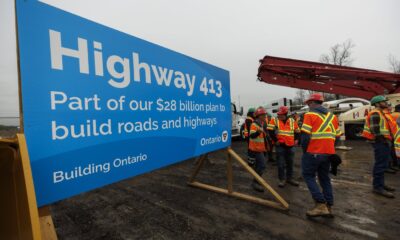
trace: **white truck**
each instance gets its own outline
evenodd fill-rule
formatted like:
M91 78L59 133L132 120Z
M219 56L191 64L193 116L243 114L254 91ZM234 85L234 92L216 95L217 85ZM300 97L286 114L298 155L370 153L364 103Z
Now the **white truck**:
M360 135L363 129L366 117L368 114L374 107L371 106L369 102L365 100L366 104L346 111L341 113L338 117L341 130L345 133L346 139L355 139L360 138ZM391 94L385 95L389 103L394 110L394 106L400 104L400 92L395 94Z
M245 121L245 119L243 116L243 106L242 108L241 106L239 111L235 103L232 102L231 104L232 120L232 126L231 137L233 138L243 136L244 132L243 125Z
M264 107L268 113L272 116L276 116L276 113L279 111L279 107L284 106L288 107L290 110L292 105L292 100L287 98L282 98L275 100L271 101L267 104Z

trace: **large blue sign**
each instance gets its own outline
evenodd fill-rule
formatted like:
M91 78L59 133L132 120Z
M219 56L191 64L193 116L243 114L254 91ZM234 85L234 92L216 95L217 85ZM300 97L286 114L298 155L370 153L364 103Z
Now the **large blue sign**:
M231 118L229 72L179 53L104 26L34 0L17 0L17 14L22 101L25 132L31 163L38 205L42 206L73 195L162 167L215 150L228 147L230 143ZM133 16L128 21L139 21Z

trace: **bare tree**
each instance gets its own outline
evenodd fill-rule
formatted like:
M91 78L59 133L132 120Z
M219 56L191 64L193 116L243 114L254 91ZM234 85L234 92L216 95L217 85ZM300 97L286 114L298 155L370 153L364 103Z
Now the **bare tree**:
M296 91L296 95L293 100L293 104L296 105L303 105L308 95L306 91L307 90L299 89Z
M327 54L322 54L320 57L320 62L342 66L350 66L354 60L352 57L352 50L355 46L355 45L351 39L349 39L341 43L336 44L330 48L330 52ZM343 98L344 97L338 94L334 94L324 93L324 96L325 100L331 100Z
M396 57L391 54L390 54L388 58L391 70L395 73L400 73L400 62Z
M351 55L352 55L352 50L355 46L355 45L351 39L349 39L345 41L346 42L336 44L330 48L330 52L327 54L322 54L320 57L320 62L337 65L344 66L350 66L354 60Z

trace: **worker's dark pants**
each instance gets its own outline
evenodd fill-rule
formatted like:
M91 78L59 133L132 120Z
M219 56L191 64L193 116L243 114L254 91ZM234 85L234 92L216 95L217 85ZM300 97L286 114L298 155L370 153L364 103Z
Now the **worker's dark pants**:
M264 154L263 152L254 152L255 157L256 161L255 166L255 171L256 171L258 175L262 176L263 172L264 173L266 166Z
M285 180L285 176L287 180L288 180L292 179L293 175L293 167L294 149L293 147L283 146L276 146L277 160L278 170L278 174L279 180Z
M388 143L380 142L374 142L376 143L372 143L372 145L374 149L375 163L373 169L373 188L377 190L382 190L384 187L384 173L387 168L388 168L388 164L390 159L391 152L391 148L389 144Z
M302 157L302 173L303 177L314 200L319 203L326 203L329 205L333 205L334 198L333 197L333 192L330 178L329 173L330 167L329 154L316 154L304 153ZM318 177L319 183L322 188L322 194L316 180L316 174Z

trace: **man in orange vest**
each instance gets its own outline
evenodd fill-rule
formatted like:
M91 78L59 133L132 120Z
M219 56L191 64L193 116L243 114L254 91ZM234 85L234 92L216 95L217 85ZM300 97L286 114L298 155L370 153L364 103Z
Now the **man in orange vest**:
M266 145L267 132L263 129L267 127L264 126L266 114L266 110L260 106L254 113L255 119L250 128L249 143L249 149L255 157L255 170L260 177L262 176L266 167L265 164L265 159L264 154L267 150ZM263 187L254 179L252 183L253 189L260 192L264 191Z
M313 198L316 203L315 207L307 212L306 215L310 217L325 216L333 216L331 206L332 208L334 201L333 192L329 174L330 166L330 158L335 152L335 141L341 134L338 123L337 117L322 106L324 100L322 95L318 93L314 93L305 102L309 107L309 112L305 113L301 130L301 145L303 149L302 164L302 175ZM319 184L322 188L322 193L316 181L316 175L318 176Z
M248 159L247 159L249 166L253 167L254 169L255 163L255 157L253 153L249 150L249 134L251 125L254 121L254 116L255 108L251 107L252 108L249 108L246 119L244 125L244 131L245 139L247 143L248 151Z
M296 121L292 118L288 118L288 108L282 105L277 113L277 118L272 118L268 126L269 134L275 143L276 147L277 159L278 167L279 187L284 187L288 183L294 186L299 186L299 183L293 180L293 168L294 150L293 146L297 143L300 131Z
M387 110L388 107L387 100L384 96L375 96L370 101L372 106L376 106L374 110L370 111L366 119L362 136L372 143L374 150L375 162L373 170L373 193L389 198L395 198L392 192L395 189L384 184L384 173L388 166L391 153L391 145L397 132L397 124Z
M265 157L269 157L267 159L268 162L272 163L272 165L276 165L276 162L273 156L274 155L273 153L274 147L274 143L272 139L268 139L267 145L268 143L267 149L267 153L266 151ZM272 118L272 115L267 112L267 113L265 121L265 131L268 131L267 127L270 122ZM269 136L270 135L266 136L269 137Z

